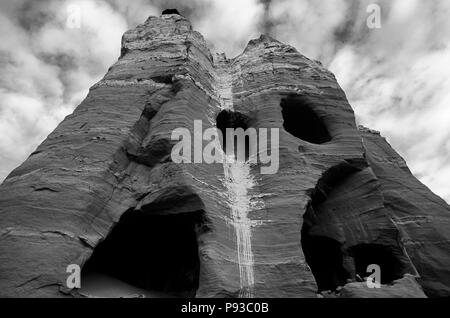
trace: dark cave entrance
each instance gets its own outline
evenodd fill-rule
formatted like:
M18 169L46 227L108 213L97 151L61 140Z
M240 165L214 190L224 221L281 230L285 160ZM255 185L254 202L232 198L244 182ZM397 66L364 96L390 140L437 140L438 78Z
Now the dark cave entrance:
M316 187L311 195L311 201L303 217L304 222L301 231L301 243L305 259L313 274L318 287L318 292L327 291L334 291L340 286L344 286L353 274L344 267L344 252L341 242L324 235L315 235L311 233L312 228L321 229L323 225L319 217L324 209L324 204L337 190L339 185L345 182L349 176L355 173L356 169L348 164L342 164L334 167L325 172L322 177L317 183ZM328 233L329 229L320 231L323 233ZM334 212L339 213L339 211Z
M92 289L97 290L101 289L118 293L119 297L130 290L148 297L194 297L199 284L199 262L197 238L202 215L200 212L171 215L153 215L134 210L130 210L123 214L119 221L105 240L98 244L91 257L82 268L82 289L85 277ZM96 280L96 276L102 278Z
M344 286L349 276L343 266L343 254L341 248L341 244L336 240L323 236L313 236L309 234L309 227L305 224L302 230L302 247L306 261L311 269L318 286L318 292L327 291L332 291L336 290L338 286Z
M355 269L356 273L362 278L367 277L372 273L367 273L367 267L372 264L380 265L381 277L381 284L387 284L391 283L395 280L402 278L404 273L404 266L398 259L386 246L374 244L362 244L353 247L349 250L354 259Z
M162 11L162 15L168 15L175 14L180 15L179 11L176 9L166 9Z
M226 129L229 128L235 129L242 128L245 132L250 126L249 122L250 122L249 118L243 114L236 112L224 110L217 115L216 122L217 127L222 134L222 138L221 142L222 148L227 155L227 147ZM247 133L244 140L244 154L245 160L248 160L250 153L250 139ZM239 143L236 136L234 138L234 155L237 159L238 149Z
M303 217L304 222L301 232L301 242L306 261L311 269L317 284L319 293L326 290L334 291L340 286L344 286L348 280L355 281L362 281L373 273L367 273L368 265L379 265L381 272L381 284L388 284L403 277L406 270L402 260L404 256L401 248L395 244L395 236L387 240L385 244L366 243L371 237L360 237L349 245L344 246L345 238L340 239L339 230L330 219L330 215L346 215L346 204L342 205L342 200L348 200L346 184L350 184L353 178L359 171L357 167L347 163L342 163L326 171L318 182L311 196L311 201ZM332 205L330 200L337 200ZM338 200L342 195L344 199ZM358 240L362 241L359 245Z
M331 138L325 124L313 110L306 98L299 96L294 96L282 99L281 104L283 120L283 126L286 131L292 135L307 142L315 144L322 144L331 141Z

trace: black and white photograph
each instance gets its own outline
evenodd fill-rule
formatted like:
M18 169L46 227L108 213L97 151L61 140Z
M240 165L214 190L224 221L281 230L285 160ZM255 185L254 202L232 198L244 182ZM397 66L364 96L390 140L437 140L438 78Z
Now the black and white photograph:
M309 297L320 307L354 299L446 299L450 294L450 0L177 0L0 0L0 298L143 299L149 309L162 300L172 312L205 314L276 313L276 301L297 304Z

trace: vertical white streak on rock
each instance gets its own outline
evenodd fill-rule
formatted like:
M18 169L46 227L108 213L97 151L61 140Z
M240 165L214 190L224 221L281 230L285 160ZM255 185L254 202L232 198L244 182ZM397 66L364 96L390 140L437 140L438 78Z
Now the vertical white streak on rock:
M244 297L249 298L254 296L254 261L252 249L252 226L254 223L249 219L248 215L251 209L255 205L249 192L255 185L255 181L250 173L251 169L249 162L240 162L234 159L234 155L228 156L223 154L224 181L224 185L226 189L226 198L231 211L231 218L230 223L233 227L235 231L237 248L237 259L239 271L240 285L239 297ZM224 61L220 61L217 66L217 76L216 80L217 86L217 93L220 103L219 107L223 110L233 110L232 85L232 77L226 64L224 66Z
M219 73L218 80L218 93L220 100L220 105L221 109L225 109L232 110L234 107L233 108L232 90L232 75L227 72L223 70Z
M252 250L252 221L247 217L251 207L251 197L248 192L255 184L250 172L250 166L248 163L235 161L233 157L228 157L224 162L225 185L231 210L231 223L235 230L240 281L240 297L253 297L254 275L254 262Z

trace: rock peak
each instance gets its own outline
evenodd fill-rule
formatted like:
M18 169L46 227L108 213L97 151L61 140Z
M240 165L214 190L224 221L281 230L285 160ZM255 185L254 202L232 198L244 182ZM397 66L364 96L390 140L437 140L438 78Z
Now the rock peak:
M281 42L280 42L269 35L265 34L261 34L258 38L253 39L249 41L248 45L256 45L261 43L268 44L273 43L277 43L281 44Z
M285 47L289 46L281 42L266 34L262 34L257 38L253 39L249 41L246 47L243 52L247 52L247 51L256 49L257 50L261 48L275 46L281 47Z

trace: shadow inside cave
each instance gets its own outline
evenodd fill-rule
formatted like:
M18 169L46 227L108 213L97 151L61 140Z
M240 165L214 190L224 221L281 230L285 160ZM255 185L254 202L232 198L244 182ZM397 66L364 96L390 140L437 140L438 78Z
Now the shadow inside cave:
M373 233L367 233L355 227L354 232L359 234L348 241L339 234L343 225L339 223L348 221L347 227L352 222L351 216L356 212L349 213L348 204L345 203L352 180L360 171L356 168L348 164L342 164L328 170L318 182L314 191L311 196L311 201L303 218L304 222L301 232L301 242L305 259L311 270L318 286L318 292L327 291L335 291L339 286L343 286L349 281L360 281L372 274L368 272L369 265L378 265L380 268L381 284L389 284L402 277L407 271L406 264L401 261L405 258L402 248L396 240L398 233L393 230L390 238L381 243L377 243L373 238ZM334 222L330 222L330 216L335 216ZM366 194L363 190L362 195Z
M375 264L380 267L381 281L382 284L388 284L403 277L404 271L404 266L386 246L375 244L360 244L348 249L354 260L356 273L361 277L366 277L370 275L367 271L368 265Z
M257 146L255 144L251 145L251 142L257 143L257 140L250 140L248 133L244 137L244 145L241 144L239 138L235 135L233 135L234 140L232 140L234 147L233 151L227 151L227 141L230 142L226 132L227 128L236 129L241 128L245 132L250 126L250 119L245 115L238 112L231 111L227 110L223 110L217 115L216 119L216 123L217 127L222 134L221 143L223 151L228 155L234 155L235 158L240 161L247 161L251 155L251 147ZM238 149L238 147L244 147L244 149ZM239 153L242 153L242 156L239 156Z
M157 215L134 210L130 210L124 213L109 235L95 248L92 255L82 268L81 285L80 294L92 297L195 297L199 282L199 262L197 236L202 213L198 212L169 215Z
M331 141L331 137L325 124L319 116L314 111L310 103L304 96L292 96L282 99L281 103L283 122L283 126L286 131L292 135L307 142L315 144L322 144Z
M336 240L323 236L317 236L309 235L309 229L305 224L302 233L302 247L305 257L305 259L311 269L316 281L318 287L318 291L336 290L337 286L343 286L350 277L348 272L343 268L343 255L341 249L341 244Z

